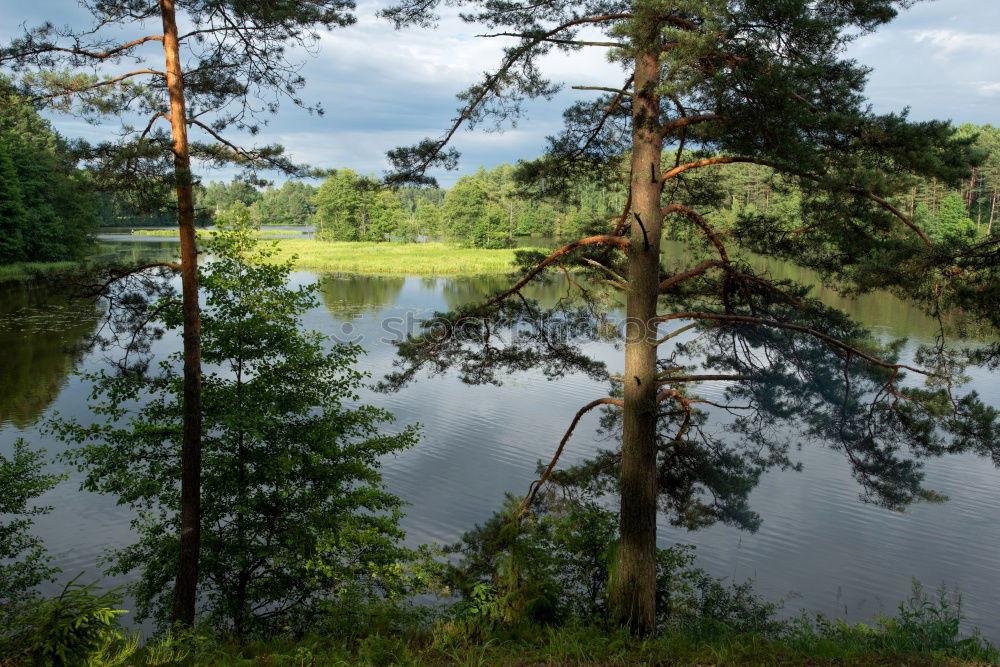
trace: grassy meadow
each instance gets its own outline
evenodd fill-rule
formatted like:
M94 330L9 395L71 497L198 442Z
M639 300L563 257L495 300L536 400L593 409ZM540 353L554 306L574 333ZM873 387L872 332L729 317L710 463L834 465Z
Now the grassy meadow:
M261 230L260 236L276 243L279 251L275 260L282 261L294 256L296 269L308 270L324 273L346 273L376 275L477 275L506 273L514 270L515 251L528 249L485 249L464 247L440 242L418 243L392 242L329 242L303 238L268 238L290 234L303 234L294 230ZM0 265L0 283L41 279L80 268L80 262L61 262ZM158 230L135 230L132 235L159 238L176 238L177 231L173 229ZM200 238L211 235L211 230L197 230Z
M167 228L169 229L155 230L143 229L131 231L131 235L136 236L163 237L166 238L177 237L179 231L175 228ZM258 236L278 236L304 234L304 230L265 229L257 231ZM207 237L211 235L214 230L204 229L197 229L196 234L200 237Z
M370 274L445 275L470 275L511 272L514 268L515 249L485 249L461 247L444 243L348 242L328 242L309 239L281 239L277 241L279 252L276 259L283 260L295 255L295 268L320 272Z

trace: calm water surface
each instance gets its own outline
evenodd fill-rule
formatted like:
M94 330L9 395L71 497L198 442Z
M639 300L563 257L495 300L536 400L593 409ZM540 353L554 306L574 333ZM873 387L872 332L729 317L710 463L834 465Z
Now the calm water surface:
M754 535L721 525L691 534L661 523L660 544L696 544L699 564L714 574L739 580L754 578L757 589L769 599L784 600L786 611L809 610L864 621L879 612L890 612L909 592L912 579L961 593L969 627L979 626L990 639L1000 642L1000 523L994 519L1000 499L1000 473L987 461L965 456L928 462L928 486L952 498L947 504L917 505L902 514L859 503L859 490L840 454L808 444L798 454L805 470L766 475L752 497L753 507L764 517L763 527ZM393 395L370 393L362 398L394 412L399 424L421 422L424 436L420 446L385 461L385 475L391 490L410 503L405 525L410 543L451 542L496 510L506 491L525 492L539 459L548 459L574 413L584 403L607 394L607 386L577 375L549 382L538 372L509 377L501 387L466 386L450 375L424 379ZM7 453L18 436L57 455L64 446L40 434L36 422L57 413L89 421L86 405L87 387L72 371L97 369L103 362L101 354L74 355L66 350L96 330L100 314L95 305L68 300L58 287L0 286L0 451ZM292 277L297 284L322 280L322 306L307 314L305 326L339 336L359 339L368 352L364 362L375 379L390 369L395 347L383 341L385 318L421 317L481 298L503 284L503 278L449 278L322 276L300 271ZM42 500L56 509L36 526L67 578L83 571L95 580L99 575L99 560L105 549L130 542L129 513L111 498L79 491L78 472ZM934 338L935 322L886 294L851 301L819 287L815 293L888 337L908 337L910 349ZM563 462L581 459L596 447L597 412L590 414L579 426ZM129 259L150 252L173 252L169 241L134 241L115 250ZM997 377L979 373L971 383L991 405L1000 405ZM608 345L594 343L589 348L613 370L621 369L620 353ZM770 265L775 276L815 282L810 274L788 266ZM533 296L543 301L556 299L563 286L536 287ZM164 339L155 348L161 355L175 348L177 339ZM706 385L703 392L721 394L722 388Z

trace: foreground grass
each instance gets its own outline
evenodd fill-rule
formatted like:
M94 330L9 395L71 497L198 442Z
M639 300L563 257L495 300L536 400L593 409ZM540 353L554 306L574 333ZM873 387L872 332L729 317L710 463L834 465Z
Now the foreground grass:
M649 639L637 639L622 633L582 627L532 627L515 632L473 637L452 636L439 626L421 633L404 629L360 637L338 636L246 643L242 645L206 642L196 645L168 641L139 650L128 664L243 665L664 665L965 665L996 664L996 650L961 646L942 647L915 636L902 637L863 626L845 626L838 632L771 638L758 634L712 633L707 637L681 631Z
M401 243L329 242L306 239L279 239L278 244L279 252L276 256L276 261L284 261L293 255L297 256L295 267L299 269L336 273L432 275L470 275L511 272L514 268L515 249L491 249L465 248L443 243Z

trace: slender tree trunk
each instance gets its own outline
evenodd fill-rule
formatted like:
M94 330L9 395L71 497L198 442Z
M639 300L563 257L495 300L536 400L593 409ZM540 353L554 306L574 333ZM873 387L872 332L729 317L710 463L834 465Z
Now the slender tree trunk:
M632 213L628 272L621 480L620 544L612 591L615 619L637 634L649 634L655 630L657 480L656 469L656 366L657 354L655 320L659 286L659 254L662 219L659 182L662 145L659 116L659 99L655 92L658 82L659 65L656 52L637 56L633 108L632 189ZM654 46L658 43L653 33L647 43Z
M992 234L992 229L995 218L996 208L998 197L998 190L994 189L992 196L990 214L987 231L988 236Z
M183 314L183 438L181 452L181 490L179 558L174 591L173 621L190 627L194 623L198 580L200 526L201 448L202 426L200 317L194 199L188 140L183 78L180 61L174 0L160 0L173 145L180 243Z

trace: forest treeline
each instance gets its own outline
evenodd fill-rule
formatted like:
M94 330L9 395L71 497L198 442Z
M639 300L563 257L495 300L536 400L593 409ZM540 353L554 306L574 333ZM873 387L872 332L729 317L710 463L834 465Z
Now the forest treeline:
M613 184L578 180L550 194L543 184L528 182L521 165L504 164L461 177L450 189L405 187L388 189L373 175L363 175L346 168L335 171L318 186L293 180L261 190L243 181L212 181L195 189L201 223L208 224L219 214L233 208L246 207L253 222L259 225L315 225L320 239L336 241L411 241L436 238L471 247L494 248L512 247L516 236L576 238L622 212L626 198L627 166ZM976 148L985 158L983 164L974 168L957 189L933 179L919 180L893 202L936 241L954 236L975 237L989 235L996 223L1000 201L1000 127L966 124L958 130L964 136L976 135ZM714 205L704 215L720 229L730 229L741 216L759 214L783 218L791 229L798 226L802 196L800 189L764 165L734 164L713 173L709 185L715 192ZM140 217L130 216L126 208L111 198L102 210L103 224L172 224L171 210ZM667 231L672 238L682 238L691 228L679 219Z
M76 166L76 162L69 145L25 100L17 95L6 80L0 78L0 264L23 262L44 262L76 259L87 249L93 229L97 226L97 201L91 192L88 174Z

